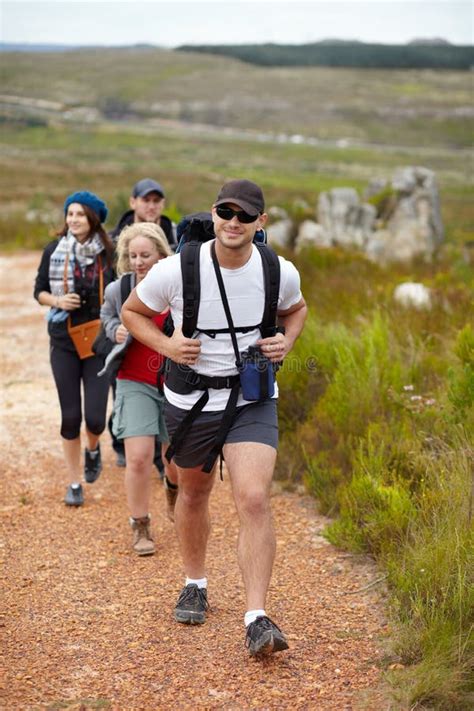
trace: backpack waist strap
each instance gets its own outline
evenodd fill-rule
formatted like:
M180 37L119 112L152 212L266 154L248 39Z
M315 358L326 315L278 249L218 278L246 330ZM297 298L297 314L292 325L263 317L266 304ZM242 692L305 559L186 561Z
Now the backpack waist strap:
M202 467L202 471L206 473L211 473L217 458L221 452L227 436L236 414L237 404L240 387L239 376L233 376L237 379L232 386L228 401L225 409L223 412L222 419L212 447ZM208 401L209 397L208 390L206 388L200 398L186 414L171 438L169 446L165 454L167 461L170 462L172 458L179 450L187 434L191 428L193 423L199 415Z
M174 392L184 395L188 394L195 390L220 389L232 388L239 380L239 375L223 376L209 376L198 373L185 365L180 365L169 360L166 365L166 369L165 382L168 388Z

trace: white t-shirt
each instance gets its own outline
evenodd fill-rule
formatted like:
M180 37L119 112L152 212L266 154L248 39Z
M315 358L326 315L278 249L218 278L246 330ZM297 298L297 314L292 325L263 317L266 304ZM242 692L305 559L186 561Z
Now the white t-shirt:
M200 251L200 274L201 292L197 328L193 337L201 340L201 353L193 369L204 375L224 377L237 374L234 351L229 333L216 334L212 337L199 331L227 328L228 326L213 265L210 249L212 241L203 244ZM240 353L256 343L261 336L258 326L262 320L265 301L265 291L262 260L257 248L253 246L252 255L245 265L237 269L220 268L235 328L255 326L251 331L245 333L237 332L237 340ZM161 261L154 265L147 275L137 286L137 295L146 306L157 312L170 308L175 328L182 325L183 300L180 255L176 254ZM286 310L302 299L300 288L300 278L294 264L279 256L281 271L278 310ZM194 391L188 395L177 394L165 386L164 390L167 400L177 407L189 410L201 395L203 391ZM203 411L217 411L224 410L230 394L230 389L209 389L209 399ZM249 404L239 394L238 406ZM275 398L279 392L275 386Z

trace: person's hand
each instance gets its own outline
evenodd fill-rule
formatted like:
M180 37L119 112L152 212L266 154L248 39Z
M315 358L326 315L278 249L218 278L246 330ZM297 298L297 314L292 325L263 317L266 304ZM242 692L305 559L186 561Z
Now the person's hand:
M260 347L261 352L271 361L276 363L281 362L290 350L291 349L291 345L283 333L278 333L273 336L268 338L258 340L256 345Z
M116 343L123 343L126 339L129 333L129 332L123 324L120 324L115 332L115 339Z
M187 338L183 335L181 328L176 328L173 333L168 342L165 355L178 364L189 365L194 365L199 357L201 348L201 342L195 339Z
M71 311L76 309L80 307L81 303L80 296L75 293L68 293L58 297L57 297L56 307L66 311Z

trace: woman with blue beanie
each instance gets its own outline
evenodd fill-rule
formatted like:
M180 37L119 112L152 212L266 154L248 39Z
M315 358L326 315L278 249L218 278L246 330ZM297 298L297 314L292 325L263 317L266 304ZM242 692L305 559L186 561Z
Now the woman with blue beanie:
M45 247L35 281L34 295L40 304L51 307L47 316L50 341L50 360L61 407L61 435L69 483L64 501L68 506L81 506L84 502L82 485L80 429L84 410L86 443L83 473L86 482L93 483L99 476L102 468L99 438L105 427L107 401L109 385L106 379L97 377L102 361L71 337L74 331L83 331L80 326L99 319L104 289L114 279L113 262L113 245L102 225L107 216L107 205L96 195L87 191L80 191L67 196L64 205L65 222L56 239ZM81 401L81 384L83 389L84 408Z

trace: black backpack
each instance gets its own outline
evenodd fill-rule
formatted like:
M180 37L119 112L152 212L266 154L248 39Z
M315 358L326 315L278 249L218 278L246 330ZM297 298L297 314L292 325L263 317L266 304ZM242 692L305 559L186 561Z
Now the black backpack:
M185 336L191 338L196 329L198 317L200 298L200 284L199 253L201 244L215 238L211 213L207 212L199 212L185 216L179 223L177 227L178 246L175 253L181 253L181 268L183 284L183 318L182 331ZM265 284L265 304L263 317L260 326L262 337L274 335L280 282L280 266L278 257L274 251L266 245L266 234L263 229L256 232L253 242L259 250L263 265ZM166 334L170 335L171 324L167 323L164 330ZM218 332L228 332L228 328L223 328ZM241 331L246 329L236 329Z
M186 365L179 365L167 359L164 365L166 374L165 381L168 387L176 393L187 394L195 390L202 390L203 394L183 419L174 433L165 456L169 462L179 448L196 418L208 400L208 388L230 388L231 392L214 444L202 468L203 472L211 472L217 457L222 450L226 435L235 416L238 395L240 387L239 375L224 377L203 376L197 373ZM200 250L203 243L215 238L210 213L196 213L185 218L177 225L178 247L176 251L180 253L183 290L183 317L182 330L185 337L192 338L197 326L200 302ZM265 285L265 299L263 316L260 324L248 327L234 326L234 331L245 332L260 328L262 339L274 335L277 329L277 311L280 282L280 263L277 254L263 242L267 238L262 230L260 236L254 241L261 255ZM202 332L212 337L217 333L231 332L229 326L221 329L212 331L206 330ZM172 320L170 315L165 323L164 332L169 336L172 332Z

